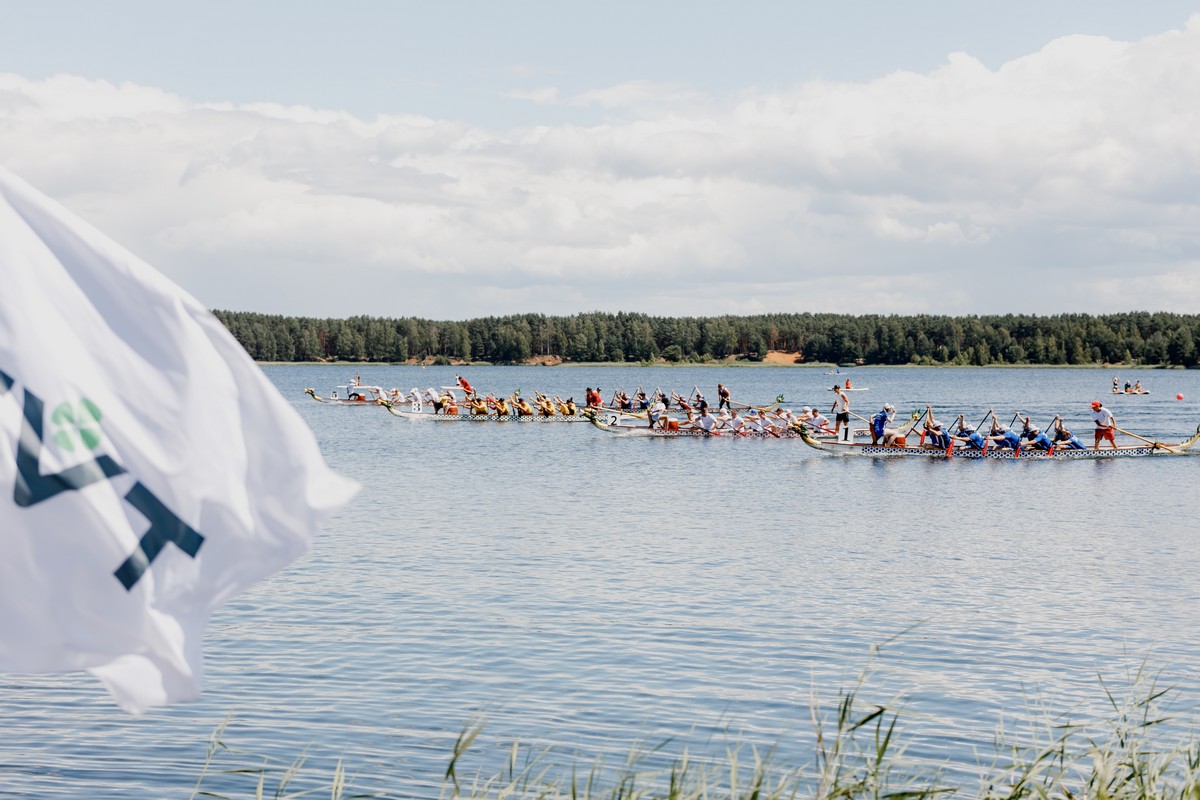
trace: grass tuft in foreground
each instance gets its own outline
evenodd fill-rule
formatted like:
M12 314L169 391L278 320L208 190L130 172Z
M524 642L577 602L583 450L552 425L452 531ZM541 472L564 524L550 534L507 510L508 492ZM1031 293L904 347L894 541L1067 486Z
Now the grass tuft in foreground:
M947 796L973 796L988 800L1200 800L1200 750L1192 727L1183 732L1162 730L1170 720L1160 705L1170 692L1139 672L1129 700L1120 701L1104 686L1111 713L1107 718L1087 725L1061 722L1043 713L1040 728L1018 740L998 734L992 764L974 766L983 779L977 787L950 786L944 775L965 765L931 765L907 757L897 735L898 713L889 707L860 702L861 684L840 694L833 706L810 705L815 744L810 767L790 767L776 763L774 750L762 751L749 744L733 744L720 757L692 755L686 747L677 756L666 753L668 741L655 747L634 747L620 765L607 765L600 758L584 768L569 758L564 763L552 749L532 750L513 743L499 772L467 771L464 766L485 724L474 720L458 735L440 789L440 800L918 800ZM330 776L306 774L304 756L287 765L259 758L256 763L215 771L216 757L251 758L226 746L224 723L214 734L192 798L235 798L202 789L207 779L219 775L222 786L238 778L251 783L252 798L327 797L336 800L399 795L351 793L341 761ZM1162 743L1171 736L1187 738L1172 745Z

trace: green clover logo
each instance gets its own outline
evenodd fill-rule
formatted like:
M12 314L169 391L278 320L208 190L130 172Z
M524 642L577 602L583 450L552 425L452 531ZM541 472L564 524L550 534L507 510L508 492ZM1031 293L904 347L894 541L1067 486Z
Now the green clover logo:
M96 450L102 439L99 423L101 419L101 413L98 407L90 400L83 398L75 406L66 401L55 408L51 416L52 426L56 429L53 434L53 440L58 447L67 452L74 452L77 439L87 450Z

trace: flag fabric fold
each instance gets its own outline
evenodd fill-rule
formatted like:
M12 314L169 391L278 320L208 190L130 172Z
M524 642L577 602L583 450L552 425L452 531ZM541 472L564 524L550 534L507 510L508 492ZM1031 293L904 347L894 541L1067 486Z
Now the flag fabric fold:
M214 608L289 563L305 550L322 522L348 501L358 487L327 468L311 431L219 321L198 302L139 259L0 166L0 611L0 671L37 673L88 670L104 683L122 708L135 712L196 696L202 683L202 633Z

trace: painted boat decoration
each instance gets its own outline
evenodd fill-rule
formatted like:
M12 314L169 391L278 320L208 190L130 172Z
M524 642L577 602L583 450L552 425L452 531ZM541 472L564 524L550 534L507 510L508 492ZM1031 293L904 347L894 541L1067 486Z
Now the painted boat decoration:
M373 406L379 397L386 395L386 391L381 386L369 386L352 383L350 384L337 386L328 397L323 397L317 394L313 388L304 389L305 393L318 402L335 405Z
M1197 451L1189 450L1200 438L1200 425L1189 439L1177 444L1146 440L1144 444L1093 449L1057 449L1045 451L1022 447L1016 450L1004 448L988 447L982 450L956 445L949 449L917 445L900 447L838 441L823 440L813 436L806 428L800 435L806 444L823 453L843 456L952 458L1016 460L1090 460L1164 455L1169 456L1194 455Z

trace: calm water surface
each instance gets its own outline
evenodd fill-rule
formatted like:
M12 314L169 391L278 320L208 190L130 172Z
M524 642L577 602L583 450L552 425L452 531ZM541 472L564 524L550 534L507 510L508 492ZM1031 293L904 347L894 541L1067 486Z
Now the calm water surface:
M949 775L969 788L1000 727L1019 727L1038 704L1079 719L1105 711L1100 676L1118 686L1144 660L1176 688L1173 709L1187 720L1200 708L1200 549L1195 532L1200 459L1134 459L1099 464L837 459L815 453L797 440L670 440L617 437L576 424L442 424L397 419L379 409L324 407L302 395L307 386L325 394L353 372L343 367L267 367L266 372L313 428L330 463L364 485L356 501L336 518L305 558L219 612L208 631L206 692L199 702L135 718L118 711L89 676L0 676L0 797L188 798L212 730L233 713L227 740L241 749L290 761L306 749L318 769L343 757L356 787L401 796L435 797L456 734L477 714L488 718L471 763L492 771L513 739L590 759L620 760L634 745L674 739L666 751L722 752L730 738L778 748L781 762L810 763L809 697L831 698L870 666L865 699L900 702L912 758L950 765ZM1139 371L1149 397L1112 397L1111 373L1094 370L857 369L848 373L865 391L851 397L864 416L889 400L904 414L931 401L944 420L961 411L977 421L990 405L1007 421L1017 409L1043 424L1058 412L1089 436L1088 400L1105 400L1124 429L1178 440L1200 423L1200 372ZM464 373L483 391L539 390L581 400L585 386L702 390L714 397L717 380L732 386L736 400L829 406L831 378L813 369L473 368ZM454 368L369 367L363 381L404 388L453 384Z

